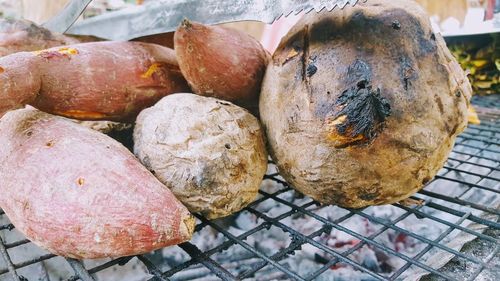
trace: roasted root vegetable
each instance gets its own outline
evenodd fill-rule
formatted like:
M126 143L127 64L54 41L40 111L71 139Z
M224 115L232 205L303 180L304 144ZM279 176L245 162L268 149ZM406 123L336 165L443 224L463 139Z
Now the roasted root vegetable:
M0 58L0 112L0 116L7 111L29 104L45 112L82 120L90 120L133 121L141 110L152 105L168 94L188 90L188 86L179 69L173 50L158 45L136 42L93 42L53 48L41 51L16 53Z
M175 94L164 98L155 105L141 112L137 119L134 135L134 152L144 165L156 175L160 181L170 188L177 198L187 206L190 211L201 213L210 219L226 216L242 209L255 199L267 166L267 157L262 130L257 119L247 111L226 101L189 94Z
M263 48L258 41L243 32L220 26L207 26L197 23L184 20L176 31L174 37L175 50L181 71L195 94L213 97L230 101L236 104L255 111L258 105L258 99L262 81L269 57L268 53Z
M450 53L440 35L433 33L428 15L413 1L371 0L340 11L320 14L311 13L302 18L280 44L267 70L260 99L261 119L266 130L271 154L284 178L300 191L325 204L336 204L346 207L358 208L370 205L392 203L410 196L432 179L444 164L458 134L463 131L467 123L467 109L471 93L471 87L464 72Z
M8 55L13 53L25 51L33 51L45 49L58 46L76 44L86 42L101 41L102 39L91 36L72 36L55 33L52 32L27 20L0 19L0 57Z
M174 196L171 191L158 181L126 148L107 136L64 119L32 109L22 109L8 112L0 121L0 201L0 205L16 228L36 244L55 254L78 259L126 256L149 252L153 250L189 240L194 229L194 219L187 210Z

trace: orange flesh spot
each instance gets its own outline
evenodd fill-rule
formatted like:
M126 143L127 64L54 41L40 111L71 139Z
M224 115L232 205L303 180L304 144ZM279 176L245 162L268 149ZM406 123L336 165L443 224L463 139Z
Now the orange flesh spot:
M59 53L69 55L75 55L79 53L77 49L74 48L64 47L58 50Z
M155 73L159 71L162 64L160 63L153 63L148 69L146 72L141 75L141 78L149 78Z
M77 119L98 119L106 117L107 115L102 113L96 112L85 111L77 110L67 110L69 111L61 112L54 112L59 115L60 115Z
M63 48L59 48L57 51L49 50L42 50L30 52L35 55L48 58L53 57L59 55L59 56L64 55L68 56L75 55L79 53L77 49L73 48L65 47L61 47Z
M0 67L0 74L4 72L5 71L4 68Z
M288 53L286 57L285 62L289 61L291 59L299 54L295 49L291 49Z
M353 138L340 135L335 132L335 133L328 134L328 138L332 141L337 141L342 143L342 144L355 142L364 139L364 136L362 135L361 134L354 137Z
M79 186L83 186L84 182L84 178L80 178L82 177L78 178L77 183Z
M332 121L328 121L326 125L333 127L333 132L329 134L328 135L328 139L335 142L340 142L339 146L346 144L364 140L364 136L361 134L357 135L354 137L349 137L349 128L345 135L348 135L346 136L342 135L337 132L336 127L336 126L341 124L345 122L347 118L347 116L346 115L342 115Z

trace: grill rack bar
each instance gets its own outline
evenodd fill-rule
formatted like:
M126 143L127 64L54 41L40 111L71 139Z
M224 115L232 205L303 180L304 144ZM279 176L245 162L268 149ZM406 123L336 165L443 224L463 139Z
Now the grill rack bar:
M236 280L253 277L265 268L274 268L284 278L294 278L298 280L313 280L339 263L350 265L378 280L395 280L411 267L421 268L434 275L447 280L457 280L454 276L423 264L420 259L433 249L439 249L452 255L456 258L471 262L477 266L467 280L474 280L485 270L500 270L499 266L494 266L492 262L500 250L499 238L462 226L465 221L473 222L496 230L500 229L498 206L486 206L473 202L463 197L471 190L480 190L498 195L500 188L500 143L500 115L489 110L482 119L482 125L470 125L466 131L457 138L456 145L453 152L441 173L428 184L436 184L436 180L456 183L464 189L459 195L451 196L424 189L410 198L417 200L423 200L423 204L411 207L397 203L392 205L404 212L390 221L386 221L367 213L363 210L347 210L348 213L337 219L331 221L314 213L309 209L320 204L312 200L299 206L278 196L294 190L275 173L265 176L265 180L271 181L281 184L283 188L270 193L260 190L261 197L244 209L258 217L263 222L237 236L233 235L216 221L209 221L198 215L199 222L194 231L200 231L206 227L210 227L223 235L227 240L207 251L202 251L195 245L189 242L177 245L192 257L185 262L172 266L163 273L157 264L146 255L135 256L154 277L150 280L176 280L175 275L191 266L203 266L222 280ZM380 249L386 253L397 257L406 262L389 275L372 271L351 259L350 255L368 245ZM280 263L301 249L305 245L312 245L333 256L317 270L304 277ZM0 279L9 274L16 281L26 279L16 271L22 268L54 258L54 254L43 254L35 258L15 263L10 258L9 251L21 246L35 246L26 239L5 242L0 235L0 255L8 266L5 268L0 267ZM269 256L262 253L243 241L253 234L275 226L288 234L293 238L288 246ZM477 258L448 247L443 240L454 231L469 234L481 240L495 245L485 258ZM402 233L419 241L426 246L412 257L395 251L374 240L386 231ZM228 270L212 256L236 245L243 246L256 261L243 271L235 273ZM95 274L105 269L126 264L135 257L126 257L112 260L91 268L86 268L84 263L74 260L66 259L75 274L65 279L70 281L83 280L95 280ZM447 227L437 238L430 239L396 225L411 216L427 219ZM330 231L332 228L357 238L360 242L340 252L315 240ZM306 236L284 224L281 220L298 214L321 221L322 227ZM365 236L340 225L354 216L360 216L380 227L372 234ZM273 218L259 211L257 206L268 199L290 207L291 210ZM496 97L475 97L473 103L488 107L500 107L500 99ZM447 221L424 210L453 215L458 219ZM12 231L16 228L9 223L0 225L0 233ZM476 216L475 212L482 212L490 217ZM478 170L468 170L461 165L478 168ZM467 206L466 211L451 206ZM4 212L0 209L0 217L5 216ZM473 182L466 177L477 178ZM440 199L450 205L439 203Z

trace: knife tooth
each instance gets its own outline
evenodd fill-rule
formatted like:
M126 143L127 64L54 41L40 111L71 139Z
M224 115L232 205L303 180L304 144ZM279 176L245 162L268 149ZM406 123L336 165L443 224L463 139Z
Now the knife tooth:
M303 12L307 14L313 11L317 13L321 12L326 10L326 11L330 12L337 7L341 9L345 8L349 3L353 7L359 0L339 0L335 1L329 0L327 1L319 1L323 3L312 5L308 4L295 6L289 10L286 10L279 14L275 16L273 22L283 17L287 17L292 14L297 15ZM367 0L360 0L365 2Z

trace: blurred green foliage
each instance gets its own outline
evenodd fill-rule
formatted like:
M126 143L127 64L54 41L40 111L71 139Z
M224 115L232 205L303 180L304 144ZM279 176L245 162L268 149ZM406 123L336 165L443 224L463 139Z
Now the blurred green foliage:
M447 38L447 42L452 54L456 57L463 69L469 73L469 77L475 94L483 95L500 93L500 33L492 34L468 36L453 38Z

